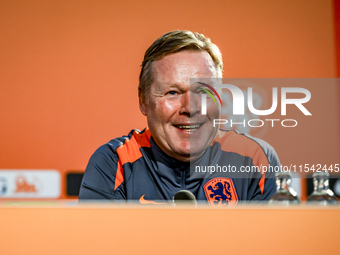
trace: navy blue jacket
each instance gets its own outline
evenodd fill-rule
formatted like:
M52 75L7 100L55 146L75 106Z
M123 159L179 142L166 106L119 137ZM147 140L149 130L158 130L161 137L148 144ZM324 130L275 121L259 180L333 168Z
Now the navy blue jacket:
M171 202L175 194L181 190L188 190L192 192L198 201L208 203L212 205L234 205L239 201L268 200L276 190L275 177L275 172L268 170L279 169L280 162L274 149L267 143L259 139L233 131L220 130L212 144L198 160L188 163L179 161L165 154L156 144L152 138L148 129L141 131L133 130L128 135L114 139L100 147L91 157L85 172L80 190L79 199L82 200L86 199L95 200L99 199L121 201L138 201L143 204L154 203L164 203Z

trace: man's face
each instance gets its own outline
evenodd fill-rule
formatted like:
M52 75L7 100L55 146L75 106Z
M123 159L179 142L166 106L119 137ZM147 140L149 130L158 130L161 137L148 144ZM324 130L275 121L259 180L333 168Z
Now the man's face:
M183 51L178 53L168 55L160 60L154 62L152 70L154 81L151 85L149 92L149 101L148 105L140 104L140 108L143 114L147 116L148 125L152 136L159 147L168 155L181 161L188 162L196 159L201 156L210 145L216 135L218 128L213 128L213 120L219 118L220 114L220 107L209 107L210 102L208 102L206 115L201 115L200 100L197 91L194 86L190 87L190 78L216 78L216 70L213 61L208 53L204 51Z

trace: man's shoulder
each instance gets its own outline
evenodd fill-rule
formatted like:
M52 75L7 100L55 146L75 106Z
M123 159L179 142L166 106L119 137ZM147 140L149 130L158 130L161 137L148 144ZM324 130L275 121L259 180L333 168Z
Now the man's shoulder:
M257 138L245 133L241 133L235 130L231 130L219 129L215 139L214 138L214 143L219 143L221 146L221 150L229 152L234 152L244 156L250 156L260 152L261 150L264 154L268 155L275 152L272 146L265 141L259 138Z
M150 147L150 139L151 135L149 130L150 129L146 128L144 130L140 131L136 129L131 130L129 134L125 136L118 137L109 141L106 145L111 147L112 149L116 150L121 147L139 147L137 148L144 147Z
M122 161L127 162L133 162L141 156L140 147L150 147L150 141L151 135L149 129L145 128L144 130L140 131L136 129L131 130L129 134L125 136L118 137L111 140L107 143L101 146L96 150L95 155L110 155L114 154L118 156Z

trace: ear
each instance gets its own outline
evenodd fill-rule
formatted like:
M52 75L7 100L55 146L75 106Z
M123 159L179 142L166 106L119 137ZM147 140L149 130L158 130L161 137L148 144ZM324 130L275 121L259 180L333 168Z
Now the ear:
M141 94L140 90L139 89L139 107L142 114L146 116L146 108L145 99Z
M141 102L141 100L139 100L139 107L142 114L146 116L146 106L144 102Z

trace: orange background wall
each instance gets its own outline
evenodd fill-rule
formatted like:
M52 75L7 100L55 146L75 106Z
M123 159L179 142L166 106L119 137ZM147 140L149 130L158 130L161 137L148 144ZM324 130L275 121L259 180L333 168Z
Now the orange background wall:
M173 29L186 29L203 33L219 46L223 54L225 67L224 77L254 78L259 77L284 77L319 78L337 76L333 6L333 0L309 0L279 1L265 0L251 1L215 0L212 4L202 0L181 1L177 0L164 2L151 0L143 1L68 1L48 0L16 1L4 0L0 2L0 117L0 169L56 169L64 173L70 170L83 171L91 155L97 147L115 137L127 134L132 128L143 129L147 122L138 109L137 90L140 66L145 50L159 36ZM268 140L276 148L282 160L289 159L289 147L280 145L284 139L276 137ZM332 128L329 133L333 133L338 141L338 111L332 114ZM311 126L308 132L315 133L320 127ZM340 149L337 142L333 150L337 156Z

